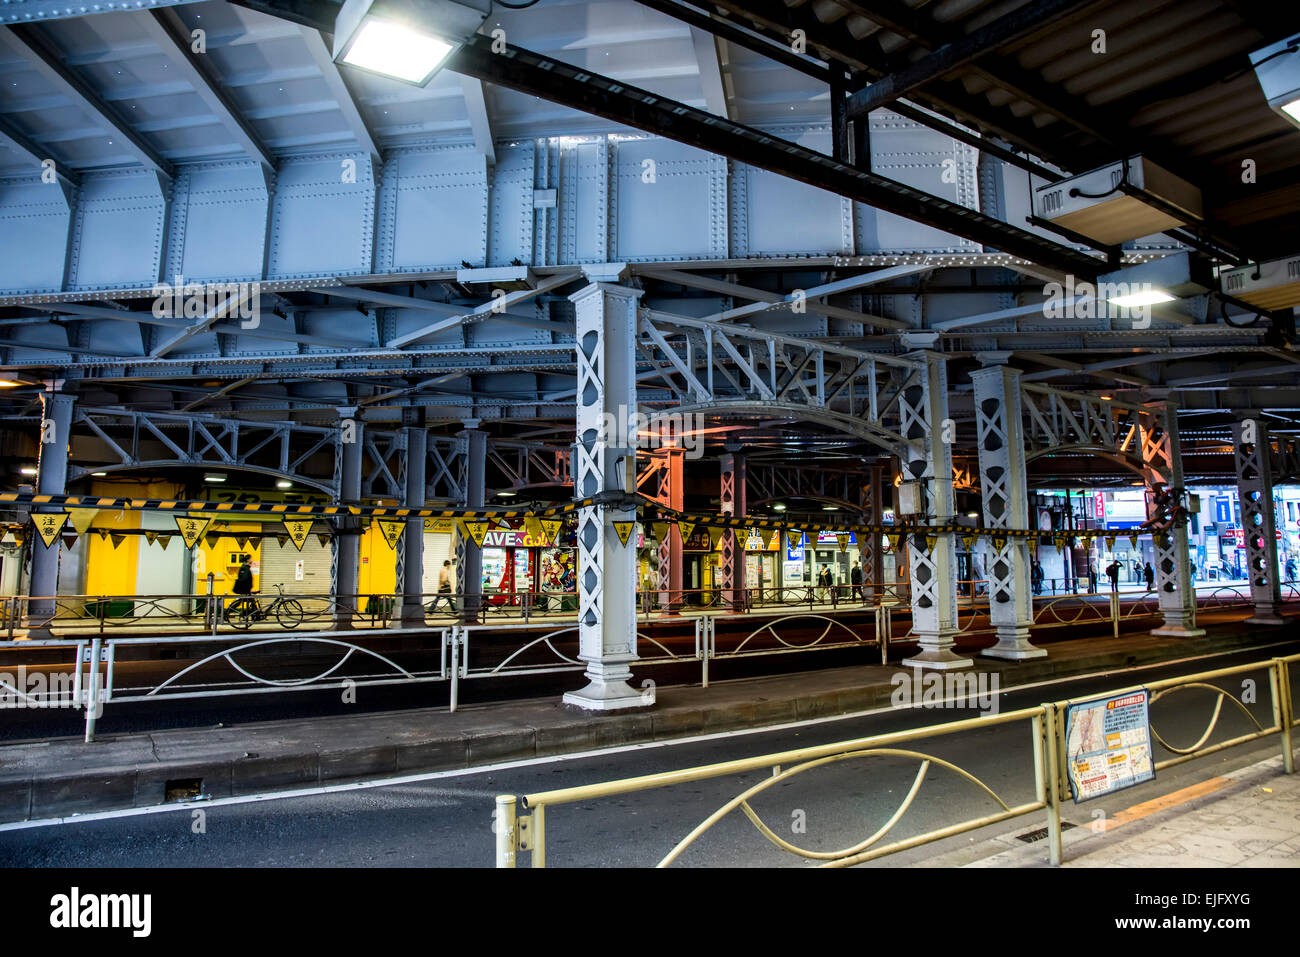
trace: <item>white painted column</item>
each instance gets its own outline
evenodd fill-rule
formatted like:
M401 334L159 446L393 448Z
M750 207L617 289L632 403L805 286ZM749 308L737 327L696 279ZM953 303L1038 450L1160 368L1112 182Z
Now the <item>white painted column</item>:
M1242 526L1244 530L1248 575L1255 612L1248 622L1254 624L1279 625L1285 622L1277 613L1281 598L1280 583L1281 579L1276 546L1270 435L1265 421L1258 414L1243 412L1236 428L1234 451Z
M948 417L947 371L943 355L923 349L905 356L922 364L900 396L901 431L905 444L901 457L904 482L918 483L921 497L921 522L937 530L927 534L908 536L913 632L920 644L920 652L903 663L911 667L951 670L972 667L971 659L958 656L953 649L957 629L956 532L937 529L956 524L951 449L953 424Z
M1165 636L1196 637L1206 633L1195 626L1195 594L1192 587L1187 522L1185 517L1166 533L1153 535L1157 595L1164 622L1161 627L1153 630L1152 634ZM1162 483L1176 491L1185 504L1180 444L1178 439L1176 407L1171 401L1148 403L1148 414L1140 417L1140 426L1144 472L1147 483L1148 516L1153 515L1154 487Z
M573 461L576 499L607 493L618 496L635 490L636 347L637 301L643 292L605 280L617 280L625 267L618 265L586 271L592 284L570 297L576 308L577 358L577 433ZM587 663L585 689L564 694L563 701L587 710L615 710L654 704L654 690L643 692L632 689L630 663L636 659L636 534L621 544L612 522L636 522L636 508L602 504L579 509L577 527L580 659ZM627 423L627 434L608 434L605 427L609 423Z
M996 363L971 373L974 391L983 519L985 528L1028 528L1028 494L1020 393L1020 370ZM1028 538L1004 536L987 542L984 563L989 585L990 618L997 631L997 645L982 652L986 656L1014 660L1044 657L1048 652L1029 643L1029 629L1033 619Z

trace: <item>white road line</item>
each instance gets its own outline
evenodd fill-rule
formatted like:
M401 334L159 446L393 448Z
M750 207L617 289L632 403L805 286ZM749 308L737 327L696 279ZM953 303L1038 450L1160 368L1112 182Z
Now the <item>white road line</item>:
M860 718L892 711L934 709L916 705L908 709L881 707L846 714L821 717L756 728L745 728L694 736L637 743L589 751L547 756L468 768L456 769L298 789L268 792L209 800L203 800L0 824L0 832L113 819L145 815L295 798L309 797L503 771L517 768L602 757L635 751L777 732ZM1136 666L1124 670L1125 674L1291 644L1290 640L1246 649L1235 649ZM1002 694L1107 676L1116 672L1101 671L1080 675L1068 676L1004 688ZM945 704L956 699L950 696L941 700Z

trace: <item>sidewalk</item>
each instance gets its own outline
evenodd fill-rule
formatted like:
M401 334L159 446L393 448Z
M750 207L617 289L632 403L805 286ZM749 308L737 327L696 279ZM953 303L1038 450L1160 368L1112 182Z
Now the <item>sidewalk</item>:
M889 706L898 664L846 667L758 678L717 681L705 689L697 685L660 687L654 707L597 715L560 704L559 696L462 707L455 713L435 708L100 736L90 745L78 739L39 740L0 746L0 822L43 819L164 803L168 782L199 781L200 794L216 798L363 779L450 769L798 721ZM1125 669L1177 659L1260 647L1260 659L1283 652L1261 647L1297 639L1296 623L1270 630L1236 623L1209 627L1204 637L1189 639L1136 635L1055 642L1049 657L1020 662L974 657L974 671L999 674L1002 690L1054 678L1114 671L1116 686L1126 683Z
M1300 867L1300 774L1284 775L1281 754L1249 766L1211 778L1168 795L1138 804L1112 816L1062 832L1063 867L1176 868L1221 868ZM964 866L982 868L1021 868L1048 867L1046 841L1025 844L1012 833L987 842L988 856Z

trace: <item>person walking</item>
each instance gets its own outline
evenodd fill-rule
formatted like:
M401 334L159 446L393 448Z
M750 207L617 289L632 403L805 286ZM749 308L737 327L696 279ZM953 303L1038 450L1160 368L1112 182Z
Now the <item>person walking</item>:
M1097 590L1097 567L1096 562L1090 561L1088 568L1089 594L1095 594Z
M1111 564L1107 566L1105 570L1110 580L1112 593L1117 593L1119 580L1120 564L1118 560L1113 560Z
M1147 589L1150 590L1154 587L1155 575L1154 570L1150 562L1146 562L1144 569L1144 575Z
M1044 572L1040 562L1035 559L1032 564L1031 571L1031 577L1032 587L1034 595L1039 595L1041 592Z
M851 595L856 600L865 601L863 589L863 572L859 563L855 561L850 575L851 587Z
M439 574L438 587L438 593L430 607L430 614L435 613L441 601L446 600L450 612L454 613L455 609L452 597L451 560L445 560Z

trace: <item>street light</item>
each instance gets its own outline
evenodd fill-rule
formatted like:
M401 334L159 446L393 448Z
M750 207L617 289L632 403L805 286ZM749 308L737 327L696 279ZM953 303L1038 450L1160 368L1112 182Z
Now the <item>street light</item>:
M335 62L417 86L426 86L448 58L476 32L491 11L490 0L345 0L335 22L333 57Z

